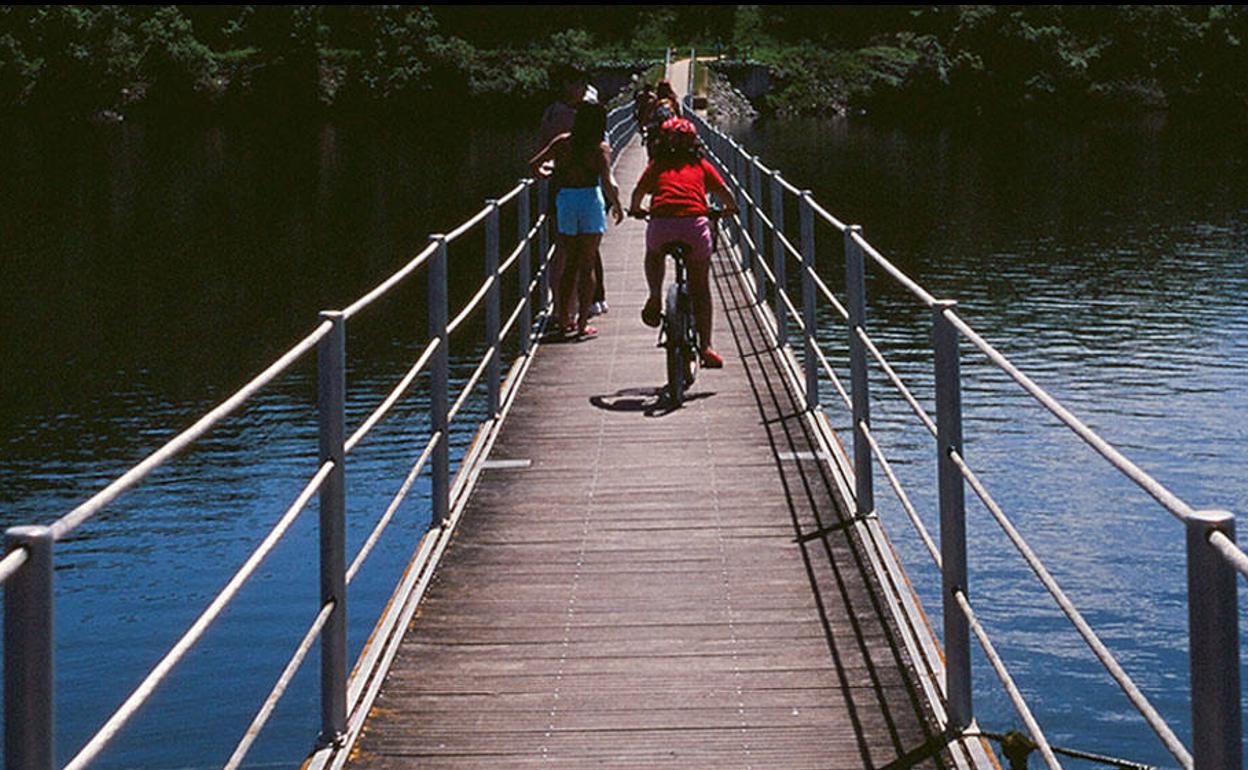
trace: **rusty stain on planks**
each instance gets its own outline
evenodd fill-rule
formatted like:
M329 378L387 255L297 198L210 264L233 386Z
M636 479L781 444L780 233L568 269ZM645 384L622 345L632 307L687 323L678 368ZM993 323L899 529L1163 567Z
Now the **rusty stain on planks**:
M642 326L644 224L629 222L609 233L602 246L612 313L598 319L599 339L543 347L529 374L354 749L350 764L370 768L931 768L952 766L905 659L859 543L842 527L828 464L812 461L820 450L813 437L729 261L715 262L716 345L729 362L723 371L703 371L685 408L668 413L655 397L665 373L653 331ZM635 144L616 170L626 193L639 174L643 160Z

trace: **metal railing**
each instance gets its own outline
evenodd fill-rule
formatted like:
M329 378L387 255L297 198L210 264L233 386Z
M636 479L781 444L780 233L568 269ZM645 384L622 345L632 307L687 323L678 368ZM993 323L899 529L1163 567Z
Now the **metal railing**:
M129 697L64 768L80 770L97 758L225 609L311 501L319 495L321 602L307 631L224 768L240 765L317 638L321 642L320 744L339 744L364 703L364 678L380 655L375 645L366 645L350 677L346 622L347 588L418 478L427 469L432 474L431 532L449 533L448 513L464 493L468 457L463 458L453 479L449 449L451 426L468 400L484 380L488 400L487 417L476 425L477 437L497 430L503 402L513 392L538 340L549 309L549 265L553 253L546 180L525 179L448 234L432 236L426 248L370 292L342 310L323 311L314 330L229 398L81 505L49 525L8 528L0 572L4 593L5 767L15 770L52 770L54 745L54 651L53 638L55 545L190 446L315 349L318 369L319 467L239 570ZM347 323L423 268L426 275L428 339L420 355L399 383L351 435L346 432ZM423 375L428 378L430 425L424 446L393 499L348 567L345 543L347 458ZM484 282L452 320L448 314L448 245L469 233L484 230ZM450 393L449 366L450 337L484 308L484 354L459 393ZM610 112L607 128L614 157L636 130L629 103ZM501 253L500 214L507 206L515 209L515 245L505 258ZM518 296L504 323L500 287L504 276L514 270ZM407 572L416 575L433 556L435 538L426 536ZM502 376L503 347L512 334L518 336L519 354L507 377Z
M691 111L711 160L720 168L740 207L740 214L725 225L738 250L739 266L799 388L829 447L835 445L820 403L820 386L826 374L852 419L852 513L865 539L880 540L875 514L873 469L881 469L941 574L944 661L930 660L931 671L938 674L946 728L968 734L974 723L970 639L974 634L1049 768L1061 765L972 608L969 595L964 494L968 484L1094 654L1181 767L1208 770L1242 767L1242 719L1236 572L1248 578L1248 556L1235 543L1234 516L1222 510L1196 511L1124 456L1009 361L958 314L955 302L935 298L875 249L857 226L841 222L818 204L809 191L795 187L736 142ZM1144 490L1186 527L1191 691L1193 734L1190 752L1095 633L968 464L963 451L959 345L968 342L1120 472ZM884 357L866 329L866 270L870 267L890 277L930 310L936 415L933 420ZM927 531L871 429L868 373L873 360L935 441L938 473L939 545ZM833 371L818 339L817 314L820 297L846 322L850 376L848 390ZM818 225L829 226L843 242L847 296L842 304L816 272L816 238ZM796 246L785 229L785 205L797 206L798 236ZM800 271L801 305L789 296L788 267ZM796 349L786 346L791 329L802 335Z

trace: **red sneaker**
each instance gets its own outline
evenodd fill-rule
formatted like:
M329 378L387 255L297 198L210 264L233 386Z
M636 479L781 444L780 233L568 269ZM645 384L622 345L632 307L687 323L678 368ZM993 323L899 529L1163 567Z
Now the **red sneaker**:
M709 346L701 352L701 364L703 368L712 369L724 368L724 358Z

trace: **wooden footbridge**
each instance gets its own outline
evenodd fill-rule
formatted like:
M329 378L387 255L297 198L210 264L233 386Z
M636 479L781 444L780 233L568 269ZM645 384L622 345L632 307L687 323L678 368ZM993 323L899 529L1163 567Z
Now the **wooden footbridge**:
M50 526L11 528L0 573L5 585L6 768L52 770L53 545L200 436L314 348L320 367L321 466L247 563L67 768L85 768L124 726L221 611L312 499L320 495L322 601L304 638L225 767L238 767L308 652L320 642L323 732L306 768L994 768L998 760L974 722L969 643L976 637L1028 729L1031 750L1052 768L1059 763L968 601L963 494L969 484L1176 761L1183 767L1228 768L1241 766L1237 572L1248 574L1229 513L1192 510L1093 433L971 329L948 303L932 298L848 227L703 122L703 140L743 205L714 261L715 344L728 361L724 370L704 371L685 406L672 410L659 395L665 367L652 330L642 326L644 225L630 221L609 231L602 247L611 304L596 339L557 342L543 337L550 245L543 186L527 179L464 225L441 237L378 288L343 311L325 313L315 331L230 399L91 500ZM962 457L958 339L970 342L1186 525L1190 547L1194 732L1189 751L1088 626ZM344 426L346 322L420 271L427 277L429 343L391 395L350 435ZM342 535L349 453L421 377L428 380L431 418L417 461L372 535L348 565ZM434 519L357 661L348 666L345 615L349 585L418 476L431 474ZM870 429L867 365L874 360L936 440L940 465L940 533L928 535ZM866 332L863 273L869 264L891 275L932 310L936 416L930 417ZM925 614L874 512L874 470L886 477L944 576L939 635ZM474 228L484 230L486 282L452 319L447 303L447 246ZM450 338L477 311L485 314L485 357L456 396L447 377ZM822 302L848 320L850 384L845 387L817 341L816 306ZM848 294L843 304L825 285L814 262L816 233L830 226L843 238ZM645 164L625 107L612 114L610 132L625 193ZM452 458L447 437L471 393L484 388L490 412L464 455ZM843 405L855 425L850 449L842 446L824 414ZM504 275L520 288L515 308L503 318ZM798 235L786 230L785 203L797 206ZM506 210L517 235L506 247L500 225ZM503 370L508 338L519 340L517 357Z

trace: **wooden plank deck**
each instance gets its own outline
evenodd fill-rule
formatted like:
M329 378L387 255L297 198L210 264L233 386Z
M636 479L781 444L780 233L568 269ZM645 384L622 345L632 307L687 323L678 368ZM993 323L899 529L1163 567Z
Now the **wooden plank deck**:
M859 544L845 529L804 541L800 536L841 521L827 464L797 459L817 446L728 258L716 262L716 346L728 361L723 371L703 371L685 408L667 413L656 398L665 373L653 330L642 326L644 224L632 220L608 233L603 249L611 313L598 319L599 339L542 346L371 712L349 764L369 768L861 768L950 766ZM645 155L634 143L616 170L626 194L640 174Z

